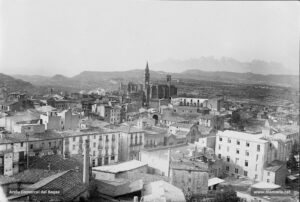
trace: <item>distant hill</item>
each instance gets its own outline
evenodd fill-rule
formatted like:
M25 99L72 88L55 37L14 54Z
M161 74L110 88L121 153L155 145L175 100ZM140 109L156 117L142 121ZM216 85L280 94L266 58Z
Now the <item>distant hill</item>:
M184 60L180 60L170 59L151 65L153 69L163 69L169 71L181 72L188 69L195 69L205 71L221 71L241 73L245 73L250 72L256 74L265 74L263 75L273 74L280 75L299 74L298 69L293 70L286 69L281 63L273 62L268 62L261 60L254 60L247 62L242 62L232 58L228 57L217 58L213 57L199 57L197 58L193 58Z
M14 75L16 78L31 82L35 85L42 86L62 86L71 89L78 89L89 90L98 88L109 89L107 90L117 89L120 82L126 83L130 81L143 83L144 79L144 70L131 70L127 71L104 72L92 71L85 71L73 77L66 77L62 75L56 75L52 77L47 77L41 76L39 80L37 75L30 77L31 76ZM248 73L241 73L214 71L204 71L193 69L178 73L171 73L173 80L185 80L189 79L228 83L239 84L258 84L291 87L298 88L299 84L299 80L298 76L290 75L267 75ZM151 81L165 80L166 75L170 73L159 71L150 71Z
M6 87L9 92L20 91L24 91L31 92L34 87L30 82L24 81L20 79L17 79L11 76L10 76L0 73L0 87Z

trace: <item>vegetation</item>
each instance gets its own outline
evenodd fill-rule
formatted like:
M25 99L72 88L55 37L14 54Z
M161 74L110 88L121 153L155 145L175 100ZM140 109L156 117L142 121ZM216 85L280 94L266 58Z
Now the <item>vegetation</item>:
M224 189L216 192L216 195L214 200L212 201L215 202L241 202L244 200L240 198L237 195L236 191L231 187L225 187Z
M292 172L294 171L298 171L299 166L297 161L296 160L295 155L299 155L299 145L296 143L295 142L292 148L291 155L290 153L289 160L287 162L287 167L289 170L290 168Z

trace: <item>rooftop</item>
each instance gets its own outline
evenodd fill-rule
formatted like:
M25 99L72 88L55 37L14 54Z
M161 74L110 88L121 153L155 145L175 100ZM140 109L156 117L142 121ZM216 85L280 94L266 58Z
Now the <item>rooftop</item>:
M143 188L143 182L142 180L138 180L131 182L125 182L121 184L115 184L114 181L96 180L97 187L99 192L108 196L116 197L142 190Z
M285 163L278 160L275 160L270 163L269 164L265 169L265 170L273 172L275 172L281 168L281 167L285 165Z
M230 138L242 140L255 142L262 143L267 143L268 141L261 139L263 137L262 134L252 134L236 131L228 130L224 130L226 131L218 131L217 136L227 137Z
M61 190L61 194L54 195L50 195L32 194L30 195L31 199L31 200L44 201L54 200L59 201L71 201L82 193L87 190L87 188L82 182L82 174L78 172L70 170L66 171L64 171L50 176L43 179L34 184L27 187L23 190L29 190L31 191L44 189L42 190L49 190L53 189L57 190ZM24 194L22 195L15 195L8 197L9 201L16 201L25 200L29 194Z
M144 186L144 201L146 202L155 201L159 201L159 199L164 198L166 199L163 201L182 202L186 202L185 197L182 191L182 190L167 182L161 180L159 181L152 182Z
M131 160L126 162L113 165L102 166L94 167L92 169L93 171L97 171L110 173L114 173L114 174L127 171L132 170L145 166L148 164L140 161L135 160Z
M171 125L171 126L176 127L184 128L189 129L195 124L183 123L174 123L172 124Z

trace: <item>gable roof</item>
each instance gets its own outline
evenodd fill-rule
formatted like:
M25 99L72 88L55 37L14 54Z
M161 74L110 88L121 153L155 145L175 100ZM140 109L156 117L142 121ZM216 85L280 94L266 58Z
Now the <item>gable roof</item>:
M132 161L129 161L113 165L101 166L91 168L93 169L91 170L95 171L110 173L114 173L114 174L131 170L139 168L147 165L148 164L140 161L134 160L130 160Z
M71 201L82 193L87 190L87 186L82 183L82 174L78 172L71 170L67 170L69 171L64 171L50 176L43 179L32 185L31 185L24 189L24 191L28 191L49 190L61 190L60 194L54 195L42 194L29 194L13 195L7 198L11 201L17 200L24 200L30 195L31 199L36 199L39 201L48 201L51 199L61 201Z
M143 180L140 179L132 182L124 181L124 183L119 184L115 184L114 181L96 180L97 187L99 192L108 196L116 197L135 192L140 191L143 189Z

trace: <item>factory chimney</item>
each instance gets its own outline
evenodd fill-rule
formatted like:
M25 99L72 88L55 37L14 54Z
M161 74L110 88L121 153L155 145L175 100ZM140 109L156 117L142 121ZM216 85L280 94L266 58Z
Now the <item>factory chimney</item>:
M89 155L89 139L85 140L84 158L83 167L83 183L87 184L88 186L89 182L89 162L90 164Z

